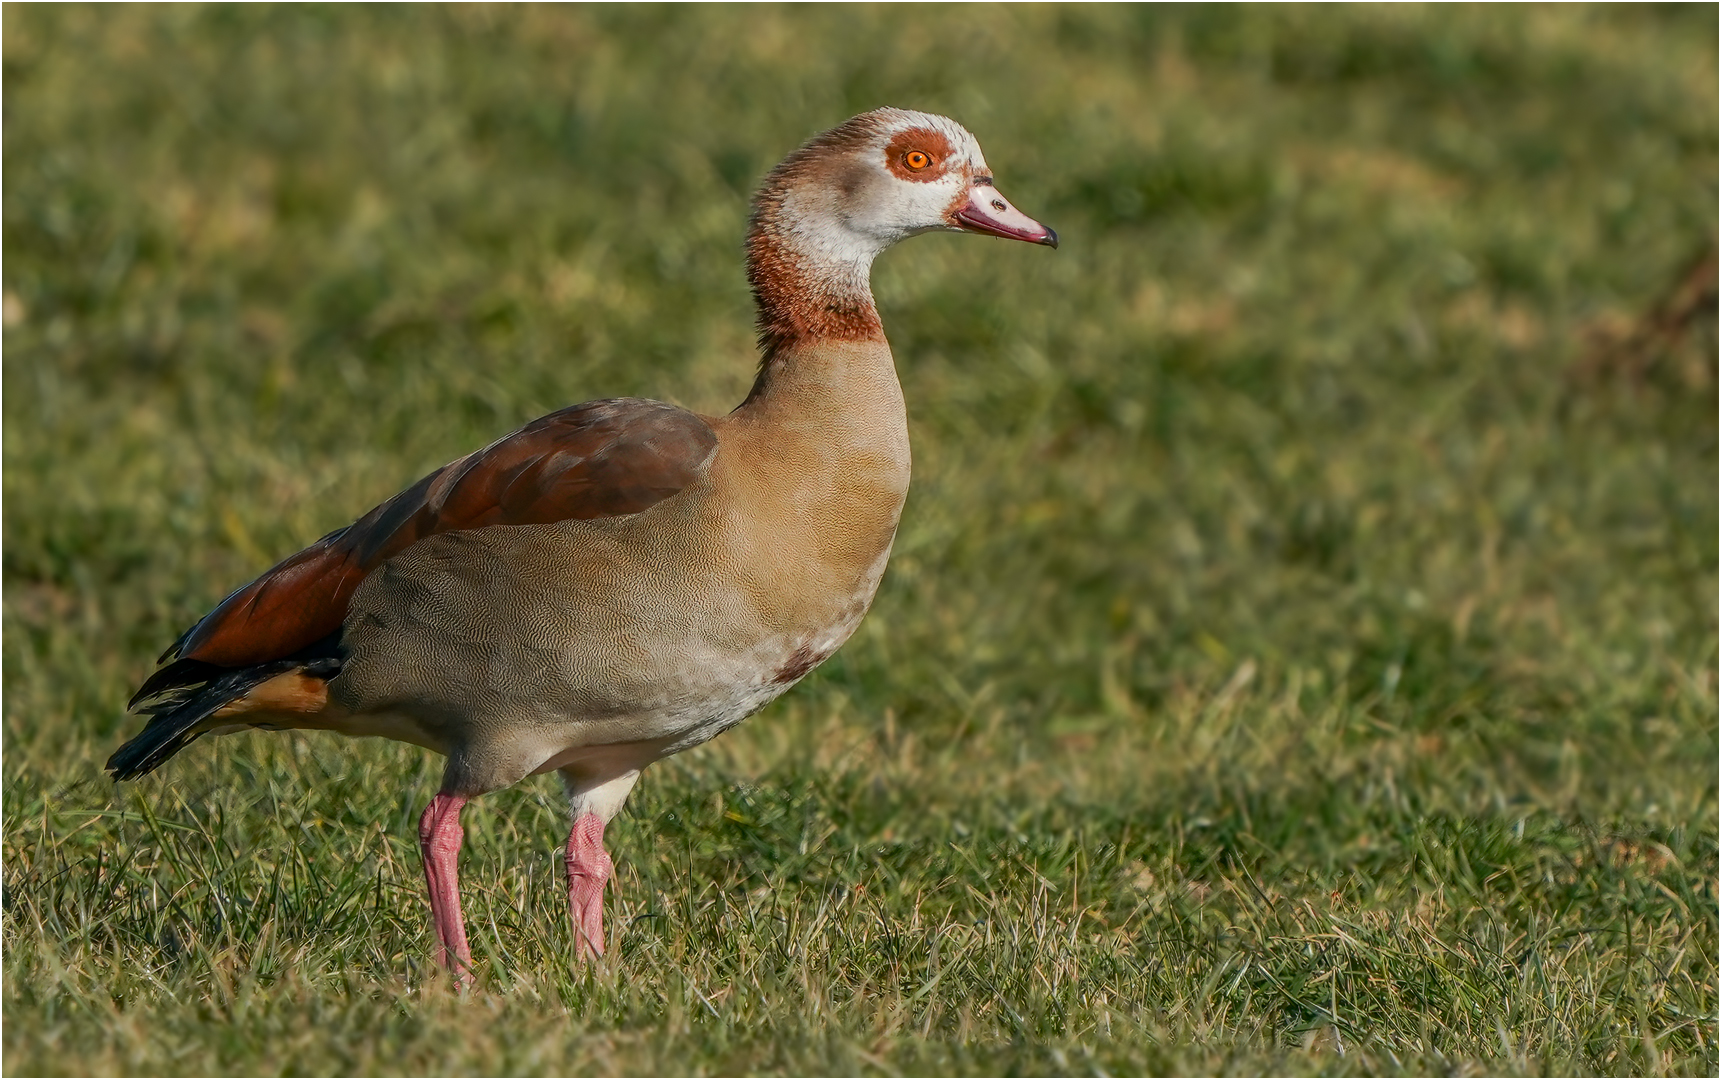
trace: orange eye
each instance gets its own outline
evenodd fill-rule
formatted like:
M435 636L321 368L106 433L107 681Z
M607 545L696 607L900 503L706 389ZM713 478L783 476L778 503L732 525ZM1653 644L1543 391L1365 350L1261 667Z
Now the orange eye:
M921 170L927 168L931 163L930 157L924 152L916 150L907 153L903 160L906 166L912 170Z

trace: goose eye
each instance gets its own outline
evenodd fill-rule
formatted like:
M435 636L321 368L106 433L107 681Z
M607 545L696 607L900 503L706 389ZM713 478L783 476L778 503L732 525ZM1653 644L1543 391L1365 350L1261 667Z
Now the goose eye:
M906 166L912 170L921 170L927 168L931 163L930 157L924 152L916 150L907 153L903 160Z

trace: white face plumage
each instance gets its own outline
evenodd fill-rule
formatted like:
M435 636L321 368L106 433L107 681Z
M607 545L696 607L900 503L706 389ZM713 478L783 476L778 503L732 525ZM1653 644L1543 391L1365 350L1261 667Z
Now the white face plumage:
M856 153L844 187L850 190L841 207L845 226L870 240L878 249L908 237L931 230L958 228L950 217L976 179L989 175L976 138L959 124L943 116L898 110L881 110L873 115L883 121L874 137Z
M761 193L755 226L802 260L803 271L864 291L871 262L882 250L908 237L932 230L972 231L1056 246L1055 234L1010 206L997 192L977 139L956 121L934 114L887 108L861 115L807 143L774 172Z

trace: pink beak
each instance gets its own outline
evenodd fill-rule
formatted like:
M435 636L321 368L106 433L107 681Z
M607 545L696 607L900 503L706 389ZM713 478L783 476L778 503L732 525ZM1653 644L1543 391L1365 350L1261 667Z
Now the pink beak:
M968 201L952 214L953 225L961 229L1058 248L1058 240L1055 232L1017 210L987 181L978 181L970 188Z

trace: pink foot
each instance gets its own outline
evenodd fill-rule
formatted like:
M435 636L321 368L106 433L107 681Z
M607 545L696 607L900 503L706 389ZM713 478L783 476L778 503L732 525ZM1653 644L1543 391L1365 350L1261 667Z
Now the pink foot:
M599 957L605 952L603 921L603 896L606 883L613 871L613 863L603 846L604 822L595 813L586 813L574 823L567 845L565 859L568 876L569 904L577 945L582 956Z
M464 839L459 819L461 809L468 800L466 796L443 792L435 796L421 817L419 835L434 925L439 938L441 963L452 972L456 987L463 987L470 979L471 962L458 891L457 858Z

